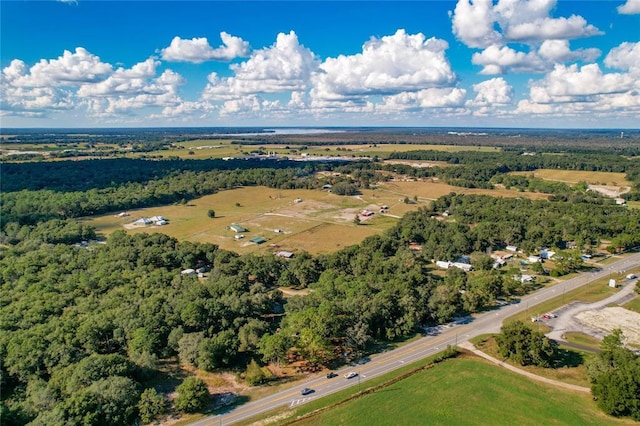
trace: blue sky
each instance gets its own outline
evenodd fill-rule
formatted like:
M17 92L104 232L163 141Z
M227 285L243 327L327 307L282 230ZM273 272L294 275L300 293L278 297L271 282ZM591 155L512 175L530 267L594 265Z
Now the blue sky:
M559 0L472 0L391 2L379 1L257 1L0 1L0 68L0 126L9 127L258 126L426 126L604 128L638 128L640 121L640 0L581 1Z

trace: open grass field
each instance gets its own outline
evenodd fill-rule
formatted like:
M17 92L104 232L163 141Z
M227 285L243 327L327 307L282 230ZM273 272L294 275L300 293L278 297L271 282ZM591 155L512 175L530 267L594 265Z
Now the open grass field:
M513 174L520 175L533 175L539 178L548 180L565 182L571 184L575 184L579 182L585 182L589 184L596 185L623 186L630 186L633 184L626 180L626 173L604 172L578 171L570 170L540 169L533 172L513 172Z
M415 374L397 383L312 417L287 424L304 425L416 425L420 424L437 425L537 425L546 424L569 425L594 425L635 424L631 421L614 419L600 412L589 395L558 389L532 381L475 358L462 358L446 361L430 369Z
M640 313L640 297L638 297L623 305L624 308Z
M434 150L451 152L468 151L497 152L502 149L493 147L417 144L381 144L343 145L339 144L326 146L307 146L305 150L300 150L300 145L272 144L249 145L237 144L232 144L232 139L201 139L176 143L176 149L154 151L143 154L153 156L159 155L163 157L176 156L183 158L201 159L206 158L217 158L242 155L242 151L249 152L260 149L282 155L292 155L304 153L309 155L324 156L372 157L377 156L384 158L394 152L403 152L417 150Z
M241 253L278 250L297 251L307 251L314 254L330 252L358 243L368 236L381 233L393 226L402 215L427 204L432 200L450 192L486 194L520 197L525 195L516 191L500 190L477 190L458 188L440 182L420 181L383 182L378 188L363 190L360 196L344 197L319 190L282 190L263 187L247 187L224 191L190 201L188 205L170 205L129 211L128 217L116 217L117 212L83 220L96 228L98 233L107 235L116 230L123 229L133 233L146 232L159 232L183 240L214 243L222 248ZM130 224L141 217L164 216L169 223L163 226L146 226L134 227ZM236 234L228 228L232 224L238 224L249 230L243 239L235 239ZM374 216L367 218L361 217L361 225L354 225L355 216L363 209L369 209L375 212ZM268 241L260 245L249 242L253 237L261 236ZM406 204L402 201L405 197L419 198L416 204ZM383 205L389 206L387 213L381 214L378 209ZM207 212L211 209L215 211L216 218L209 218ZM545 195L532 193L527 195L538 198Z

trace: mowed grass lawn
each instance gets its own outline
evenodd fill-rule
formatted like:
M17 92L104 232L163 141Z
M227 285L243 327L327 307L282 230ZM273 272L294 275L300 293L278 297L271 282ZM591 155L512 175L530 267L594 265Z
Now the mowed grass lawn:
M475 425L593 425L638 424L628 420L619 420L603 414L592 400L590 395L547 386L474 358L458 358L437 365L433 368L415 374L395 384L322 413L293 423L297 425L367 425Z
M106 235L123 228L132 233L163 233L181 240L213 243L224 249L242 253L279 250L296 251L307 251L314 254L331 252L360 242L368 236L381 233L393 226L402 215L426 205L441 196L451 192L520 197L546 197L542 194L502 190L483 190L458 188L440 182L422 181L397 181L382 183L378 188L362 190L362 195L345 197L319 190L284 190L261 187L247 187L224 191L192 200L186 205L172 205L130 210L128 217L115 217L118 212L84 219L86 223L94 226L99 233ZM163 216L168 220L169 225L133 227L129 226L137 218ZM230 224L238 224L248 229L244 239L236 240L234 232L229 229ZM362 220L361 225L354 225L355 216L363 209L369 209L375 212L374 216ZM260 246L250 242L253 237L261 236L268 241ZM406 197L419 200L414 204L406 204L402 201ZM386 204L389 208L385 214L380 214L379 207ZM208 210L214 210L216 218L208 218ZM303 201L296 203L297 197Z

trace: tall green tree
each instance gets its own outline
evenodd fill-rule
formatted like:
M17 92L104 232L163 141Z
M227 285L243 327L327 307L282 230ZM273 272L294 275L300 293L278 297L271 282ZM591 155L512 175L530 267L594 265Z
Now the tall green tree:
M149 424L165 412L165 398L153 388L147 388L142 393L138 402L138 408L141 420L143 424Z
M496 336L496 340L499 352L503 357L508 358L522 365L536 365L542 367L549 367L556 355L557 351L557 344L546 337L543 333L533 330L521 321L513 321L502 326L500 334Z
M188 377L176 389L178 395L174 402L174 406L177 411L189 413L196 412L203 409L208 403L210 399L210 394L205 383L202 379L194 377Z

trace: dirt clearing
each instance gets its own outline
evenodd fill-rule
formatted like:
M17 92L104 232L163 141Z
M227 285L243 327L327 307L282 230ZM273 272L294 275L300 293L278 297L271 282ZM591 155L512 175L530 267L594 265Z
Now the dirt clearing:
M625 343L640 347L640 314L620 307L608 307L600 310L590 310L579 313L575 316L579 321L592 328L603 330L609 333L615 329L622 329Z

